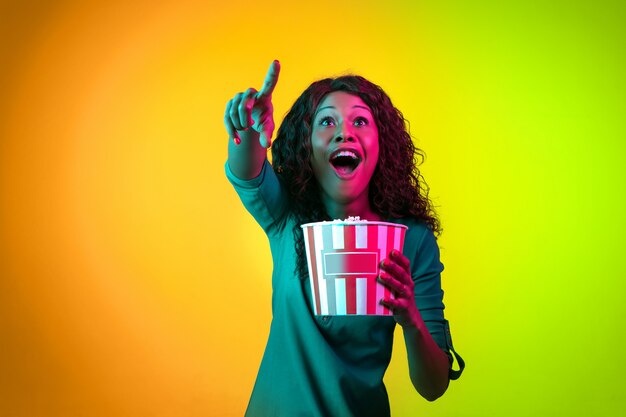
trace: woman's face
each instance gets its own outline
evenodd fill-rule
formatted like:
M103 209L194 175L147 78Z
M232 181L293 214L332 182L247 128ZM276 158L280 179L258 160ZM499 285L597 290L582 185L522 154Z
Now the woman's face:
M369 183L377 164L379 151L378 129L371 110L358 96L343 92L331 92L320 103L313 118L311 139L312 151L311 165L315 176L325 196L340 204L348 204L364 198L367 205Z

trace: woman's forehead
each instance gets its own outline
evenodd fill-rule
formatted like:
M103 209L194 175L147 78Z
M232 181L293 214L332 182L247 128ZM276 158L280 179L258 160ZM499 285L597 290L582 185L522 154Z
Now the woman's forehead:
M342 109L342 110L354 108L362 108L371 112L370 107L357 95L342 91L336 91L328 94L321 100L316 110L316 113L325 109Z

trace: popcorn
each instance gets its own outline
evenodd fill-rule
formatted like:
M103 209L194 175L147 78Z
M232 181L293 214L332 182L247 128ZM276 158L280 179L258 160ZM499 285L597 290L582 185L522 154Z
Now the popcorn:
M350 216L344 221L360 221L360 216Z
M351 222L366 221L368 221L364 219L362 220L361 221L360 216L349 216L348 218L341 220L343 219L334 219L333 222Z

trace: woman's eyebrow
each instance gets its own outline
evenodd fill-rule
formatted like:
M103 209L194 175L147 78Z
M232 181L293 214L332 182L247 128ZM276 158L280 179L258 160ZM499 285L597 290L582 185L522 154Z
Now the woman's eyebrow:
M323 106L325 107L318 108L315 114L316 115L321 111L325 109L331 108L332 109L336 109L336 107L334 106ZM364 109L371 113L371 110L367 107L359 105L355 105L351 107L354 108L359 108Z

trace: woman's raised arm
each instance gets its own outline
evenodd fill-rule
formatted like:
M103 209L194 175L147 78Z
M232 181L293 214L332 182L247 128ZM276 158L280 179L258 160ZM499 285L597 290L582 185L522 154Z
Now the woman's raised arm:
M281 65L275 59L270 66L260 92L251 87L244 92L237 93L227 104L224 117L225 126L229 135L228 156L228 164L233 174L237 177L245 180L255 178L260 172L267 156L267 150L271 145L271 141L275 126L273 116L272 94L277 83Z

